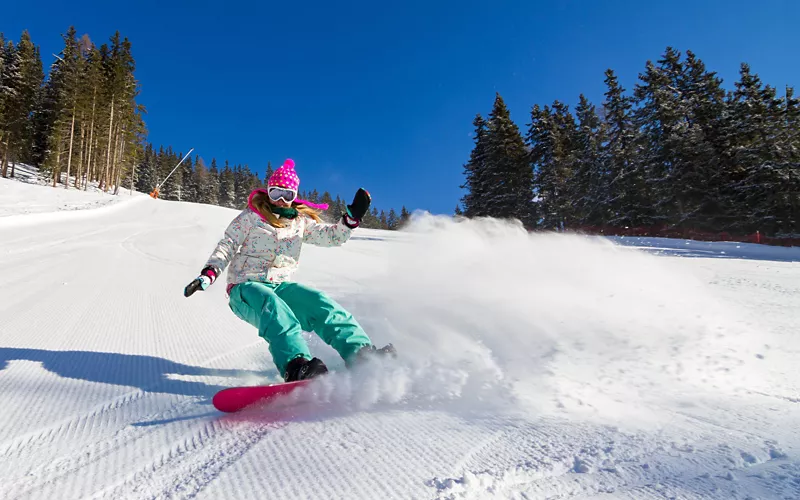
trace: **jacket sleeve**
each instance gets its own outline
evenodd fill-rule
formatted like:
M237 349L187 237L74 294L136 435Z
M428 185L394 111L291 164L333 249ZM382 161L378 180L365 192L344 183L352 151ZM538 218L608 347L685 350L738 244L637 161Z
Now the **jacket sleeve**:
M348 241L352 233L352 229L346 226L341 220L335 224L331 224L319 223L308 217L306 217L303 237L303 241L316 246L329 247L339 246Z
M252 227L253 222L252 219L253 212L248 208L243 211L235 218L231 222L226 229L223 237L218 243L208 260L206 265L214 268L218 277L224 271L233 256L244 242Z

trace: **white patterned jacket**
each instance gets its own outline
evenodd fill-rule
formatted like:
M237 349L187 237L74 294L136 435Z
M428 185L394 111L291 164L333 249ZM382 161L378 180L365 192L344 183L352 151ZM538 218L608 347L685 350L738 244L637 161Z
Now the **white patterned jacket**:
M341 221L336 224L319 223L301 213L292 219L280 219L288 223L284 228L276 228L267 223L258 212L249 207L243 210L230 224L205 265L214 268L218 277L230 263L227 280L229 285L252 281L279 283L290 280L297 269L303 243L326 247L339 246L348 241L353 231Z

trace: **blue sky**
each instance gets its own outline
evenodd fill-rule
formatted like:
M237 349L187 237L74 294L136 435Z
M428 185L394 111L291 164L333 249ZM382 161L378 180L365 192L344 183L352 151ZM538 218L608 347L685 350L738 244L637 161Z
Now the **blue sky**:
M350 198L359 185L369 189L378 208L405 206L450 214L461 196L462 168L472 147L471 122L476 113L488 114L496 91L504 97L516 122L525 131L531 105L560 99L574 106L581 91L597 104L602 101L604 69L612 67L629 90L648 59L658 59L666 46L692 50L724 79L726 88L732 88L741 61L749 62L765 82L780 88L787 84L800 87L800 2L789 0L751 2L741 0L650 2L613 0L603 1L466 0L382 2L378 1L210 2L203 1L65 2L38 0L34 2L8 2L0 8L0 31L15 39L26 28L41 47L46 66L61 49L61 35L71 23L100 45L117 30L132 41L150 141L186 151L192 146L204 160L247 164L262 173L269 159L277 165L286 157L295 158L302 187L330 191Z

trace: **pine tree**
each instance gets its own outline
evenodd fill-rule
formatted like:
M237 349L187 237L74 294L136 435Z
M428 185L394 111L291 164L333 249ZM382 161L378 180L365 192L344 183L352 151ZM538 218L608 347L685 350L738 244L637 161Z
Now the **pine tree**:
M402 206L398 225L398 229L402 227L410 221L411 215L405 206Z
M574 226L575 216L573 202L576 198L574 176L577 164L576 153L577 127L574 118L566 104L556 100L552 106L552 115L554 140L553 159L554 174L552 187L556 190L552 199L552 212L555 216L554 223L563 228L568 228Z
M372 211L368 211L365 215L362 221L362 227L366 228L375 229L380 229L380 223L379 214L376 207L373 207Z
M324 191L321 196L319 196L317 203L328 204L329 208L322 215L323 219L329 222L334 223L339 220L341 216L341 212L336 212L335 201L331 195L328 191ZM316 192L316 189L313 191Z
M46 160L46 166L52 173L52 179L54 188L61 179L61 171L66 171L65 187L68 187L68 181L72 165L75 140L75 127L77 118L79 87L83 64L83 60L78 45L75 28L72 25L62 37L64 41L64 47L57 61L52 65L48 85L48 90L50 109L50 134L48 140L50 154Z
M578 125L575 138L575 175L572 188L572 196L575 206L575 213L578 223L582 225L598 226L604 224L608 217L606 199L609 187L608 175L603 167L601 147L605 140L605 133L595 108L582 93L579 98L579 103L575 109Z
M531 112L531 122L527 138L530 149L529 157L535 174L534 183L541 225L550 228L560 228L572 226L575 218L574 202L576 195L573 179L577 165L576 151L577 129L574 118L565 104L555 100L552 107L541 109L535 105Z
M4 34L0 31L0 134L4 130L5 122L3 113L4 111L3 106L3 102L10 89L4 85L3 81L5 65L5 59L6 43Z
M233 173L229 165L228 160L226 160L223 168L219 175L219 191L218 202L220 206L228 208L236 208L235 197L235 181Z
M638 76L641 82L635 88L634 95L639 107L634 113L635 125L643 132L639 139L641 148L634 170L645 172L654 192L655 210L654 217L660 222L672 223L679 222L682 218L678 210L676 195L680 189L672 185L675 179L676 171L683 167L675 163L679 155L680 143L679 130L681 119L684 114L681 108L677 79L681 71L678 67L680 55L669 47L660 62L660 68L648 60L645 73Z
M794 237L800 237L800 99L794 96L794 88L787 86L785 90L784 105L784 116L781 122L781 132L778 138L779 159L778 166L781 177L784 181L784 199L782 204L776 207L780 212L779 218L781 222L777 234L783 234Z
M205 188L204 203L215 205L219 205L220 179L219 171L216 163L216 159L212 158L212 160L205 183Z
M489 175L486 158L486 147L487 123L479 113L472 122L475 129L474 136L474 146L468 162L464 167L465 183L460 187L467 191L461 200L464 207L464 212L467 217L489 216L491 212L487 196L488 185L487 176Z
M335 199L327 211L332 220L333 221L338 220L346 210L346 205L344 201L343 201L338 194Z
M154 189L158 183L158 175L156 165L156 154L153 148L149 143L140 161L138 171L139 175L136 181L136 187L137 191L147 193L151 192Z
M86 59L81 77L82 92L79 98L79 107L81 111L80 127L81 131L81 143L79 163L76 175L76 187L80 187L82 181L84 190L88 189L90 178L99 179L98 159L101 155L98 146L102 121L100 110L104 100L103 92L106 82L102 56L100 52L87 37L83 37L81 46ZM148 181L155 180L154 172L150 171ZM152 184L145 192L149 192L156 184ZM137 185L142 183L137 179Z
M158 161L159 169L159 177L161 185L160 193L163 199L174 201L180 201L182 198L183 172L180 167L176 170L167 178L176 166L182 157L182 155L174 152L170 145L165 151L163 147L160 149Z
M536 222L544 227L555 227L558 219L558 214L555 206L556 202L553 198L556 192L555 182L555 126L549 105L542 108L538 105L534 105L531 110L531 121L526 139L529 147L529 160L534 176L534 188L535 200L530 209L532 217L536 217Z
M136 168L139 160L143 156L146 145L147 131L142 114L144 108L140 107L140 109L131 116L129 121L128 128L124 132L120 140L124 142L120 153L119 160L120 165L118 169L117 184L115 195L122 188L123 184L129 189L132 195L135 180L138 178L138 173ZM191 169L188 174L191 175Z
M3 51L3 58L2 73L0 77L0 120L0 131L2 142L0 142L0 150L3 154L0 158L0 176L7 177L9 160L13 161L13 157L16 147L16 132L19 127L19 90L21 86L22 76L20 68L20 59L18 51L12 41L7 41Z
M646 72L639 77L642 83L637 85L634 94L639 106L635 114L636 124L642 130L640 164L648 175L654 201L656 219L667 224L694 227L702 227L709 222L714 212L718 212L720 194L714 181L720 174L719 155L712 140L718 128L721 109L722 95L718 80L713 73L706 72L704 64L690 52L685 65L680 59L681 54L669 46L656 66L648 61Z
M324 204L333 205L334 201L331 195L328 191L324 191L319 200L319 202Z
M386 230L390 229L386 212L382 210L381 209L379 217L380 229L382 229Z
M389 212L387 219L387 223L388 229L393 230L398 229L399 221L396 211L392 208Z
M20 161L33 164L34 130L34 114L39 105L41 89L44 77L39 49L33 44L27 31L24 31L13 55L12 69L15 65L19 72L7 83L15 88L6 103L6 115L8 119L7 133L7 150L11 160L11 177L13 177L16 162Z
M533 174L524 142L517 126L510 118L510 114L501 96L496 94L495 102L487 124L486 151L487 170L485 195L493 216L501 218L516 218L528 226L533 226L535 222L531 218L530 207L533 196Z
M196 183L197 179L194 173L192 165L192 158L186 158L179 168L181 169L181 178L182 182L181 187L181 201L197 203L199 199L198 187Z
M632 118L632 99L624 95L624 91L613 71L609 68L605 74L605 82L608 89L605 94L604 111L607 140L603 148L604 169L610 174L610 193L608 204L610 211L610 223L619 226L645 226L653 223L653 217L651 197L644 172L639 161L637 146L637 134Z
M142 107L135 102L139 92L138 81L134 78L135 64L131 51L131 42L126 38L122 38L119 32L115 32L110 41L110 45L103 44L100 49L105 78L103 87L104 105L108 113L108 121L104 131L105 147L105 158L99 174L101 187L106 191L114 184L118 190L126 166L133 165L122 161L130 149L140 147L135 141L137 136L136 130L140 128ZM180 182L174 188L168 191L180 192ZM172 165L174 167L181 158L177 158ZM180 181L180 174L176 171L177 180ZM172 183L172 177L167 181Z
M693 213L688 219L689 226L712 230L726 226L725 222L734 209L727 195L730 180L729 173L724 164L728 146L723 139L724 129L725 93L722 87L722 81L715 73L707 70L704 63L691 51L687 51L679 86L683 100L687 102L683 107L687 126L681 148L689 167L684 171L680 182L688 187L685 193L686 202ZM698 186L702 187L698 194Z
M6 52L7 48L4 36L0 31L0 159L4 155L6 132L8 124L6 116L6 102L10 97L12 90L8 84L7 77L6 58L7 54Z
M733 165L731 174L736 203L741 209L738 214L736 228L742 231L753 232L757 230L770 234L778 233L792 227L791 217L783 207L791 207L790 200L794 194L786 191L794 187L790 179L789 170L782 168L778 147L778 138L781 134L782 123L786 120L787 113L784 101L778 99L774 88L763 85L758 75L751 72L749 65L742 63L739 80L735 84L736 88L728 101L730 116L728 123L728 139L732 145L731 161Z
M212 190L209 188L210 176L209 170L206 167L201 159L196 156L194 162L193 183L196 187L197 197L196 199L197 203L211 204L211 198L210 194Z
M266 169L263 184L266 188L268 186L268 182L270 177L273 175L274 171L270 161L269 160Z
M238 166L234 169L235 191L235 208L242 209L246 207L248 198L251 192L259 187L260 182L257 175L251 172L248 166Z

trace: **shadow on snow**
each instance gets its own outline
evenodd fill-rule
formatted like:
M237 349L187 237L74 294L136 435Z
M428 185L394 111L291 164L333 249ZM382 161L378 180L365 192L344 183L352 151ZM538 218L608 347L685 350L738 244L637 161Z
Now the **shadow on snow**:
M225 387L194 381L176 379L171 376L226 377L234 378L250 375L273 379L277 374L276 370L254 371L207 368L183 364L159 357L88 351L54 351L37 349L0 347L0 370L5 370L10 361L23 360L41 363L45 369L62 377L106 384L135 387L147 392L209 397Z

